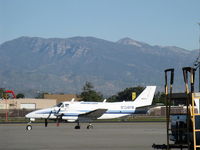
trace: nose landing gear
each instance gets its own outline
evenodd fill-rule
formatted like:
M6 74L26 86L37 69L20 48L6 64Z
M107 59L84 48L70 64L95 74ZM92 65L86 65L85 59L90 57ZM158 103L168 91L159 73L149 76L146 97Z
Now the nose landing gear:
M32 124L31 126L30 124L26 126L26 130L32 130Z
M26 129L27 130L29 131L32 130L32 128L31 121L27 124Z

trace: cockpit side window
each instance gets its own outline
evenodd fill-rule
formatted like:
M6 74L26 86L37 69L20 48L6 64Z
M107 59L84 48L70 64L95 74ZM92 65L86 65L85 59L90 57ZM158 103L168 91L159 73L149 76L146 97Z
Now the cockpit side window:
M66 109L69 105L70 104L65 104Z

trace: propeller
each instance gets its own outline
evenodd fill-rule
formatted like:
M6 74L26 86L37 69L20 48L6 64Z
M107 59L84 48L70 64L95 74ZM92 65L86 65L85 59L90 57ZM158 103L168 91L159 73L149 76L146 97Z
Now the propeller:
M45 120L45 127L49 126L48 125L48 120L50 117L53 112L56 117L56 122L58 127L59 125L59 124L62 120L62 118L64 114L59 114L59 113L61 109L61 106L56 113L56 111L54 108L54 112L52 109L50 112L48 116Z
M61 109L60 107L57 112L54 114L57 116L56 119L56 126L58 127L62 119L63 114L59 115L59 113Z
M48 125L48 121L49 120L45 119L45 127L49 126Z
M49 126L48 125L48 120L50 117L52 113L52 111L50 111L49 115L45 120L45 127Z
M59 126L61 121L62 121L62 118L64 114L60 114L62 115L58 115L56 120L57 124L57 128Z

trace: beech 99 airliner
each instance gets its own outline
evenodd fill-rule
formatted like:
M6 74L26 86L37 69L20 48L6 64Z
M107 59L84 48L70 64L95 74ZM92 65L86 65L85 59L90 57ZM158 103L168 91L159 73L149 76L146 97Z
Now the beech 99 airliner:
M156 88L156 86L147 86L143 91L134 101L112 102L106 102L106 99L102 102L77 102L73 99L70 101L62 102L57 105L50 108L43 109L34 111L30 113L29 113L24 117L29 118L30 118L30 122L27 124L26 129L31 131L32 127L31 122L36 120L34 119L44 119L45 121L45 126L46 128L48 124L48 120L56 120L57 122L58 123L64 120L68 122L74 122L78 124L75 127L75 129L80 129L80 123L84 122L88 122L89 124L87 127L87 129L93 128L91 122L97 119L110 119L122 117L130 115L137 113L137 109L142 107L149 106L153 103L152 102Z

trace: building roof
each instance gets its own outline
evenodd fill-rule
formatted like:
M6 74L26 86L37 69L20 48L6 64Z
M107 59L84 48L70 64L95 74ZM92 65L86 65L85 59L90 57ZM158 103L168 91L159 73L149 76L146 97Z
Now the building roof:
M44 94L44 99L56 99L57 100L57 104L58 103L65 101L71 101L74 97L75 101L79 101L81 99L79 98L78 97L76 94Z

